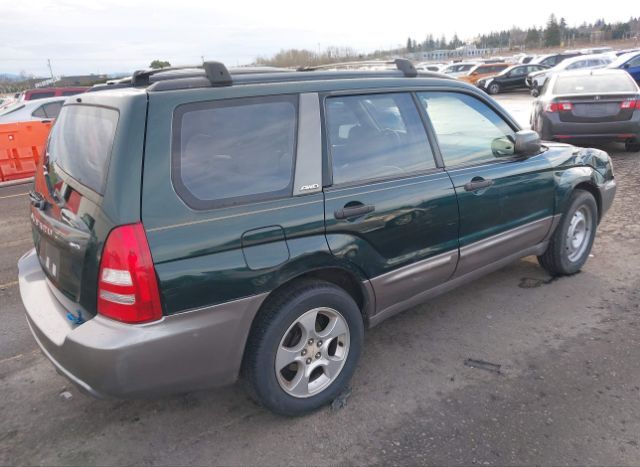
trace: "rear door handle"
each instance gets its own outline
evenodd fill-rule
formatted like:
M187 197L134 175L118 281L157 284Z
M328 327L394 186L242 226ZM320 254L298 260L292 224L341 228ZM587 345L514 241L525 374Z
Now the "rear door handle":
M465 184L464 187L465 191L476 191L482 189L487 188L493 185L494 181L490 179L480 179L478 180L473 180Z
M341 208L334 211L334 217L337 219L346 219L361 216L375 211L375 206L371 205L358 205L356 206L350 206Z

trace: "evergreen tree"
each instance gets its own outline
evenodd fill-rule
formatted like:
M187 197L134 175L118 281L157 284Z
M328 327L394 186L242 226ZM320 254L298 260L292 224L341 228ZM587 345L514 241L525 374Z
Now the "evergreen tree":
M546 46L559 46L561 41L560 34L560 27L554 14L552 13L549 18L546 28L544 32L544 42Z

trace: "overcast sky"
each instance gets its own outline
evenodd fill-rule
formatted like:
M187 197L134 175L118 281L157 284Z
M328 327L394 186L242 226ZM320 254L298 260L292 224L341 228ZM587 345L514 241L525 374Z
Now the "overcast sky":
M405 44L407 35L422 41L429 32L438 37L444 33L449 39L455 32L464 40L479 33L519 26L543 25L550 13L565 17L571 26L603 18L607 21L625 21L640 14L637 0L580 1L536 0L530 3L519 0L453 0L441 2L439 6L427 0L413 1L396 0L387 2L336 0L308 1L261 1L247 0L231 1L157 0L146 2L130 0L0 0L0 72L47 74L46 60L50 57L55 75L124 72L145 67L156 58L170 61L174 65L198 63L201 56L234 65L250 63L259 55L270 55L284 48L306 48L314 50L328 46L348 46L363 52Z

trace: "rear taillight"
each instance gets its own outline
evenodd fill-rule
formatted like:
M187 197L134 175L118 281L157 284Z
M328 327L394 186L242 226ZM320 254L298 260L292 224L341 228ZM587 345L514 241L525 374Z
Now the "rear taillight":
M112 319L128 323L142 323L160 319L162 315L158 285L154 267L144 228L141 223L137 223L118 227L111 231L106 241L101 259L98 282L98 313Z
M632 100L626 100L621 103L621 109L640 109L640 99L636 99Z
M547 105L545 109L546 112L557 112L570 111L574 108L571 102L552 102L548 104Z

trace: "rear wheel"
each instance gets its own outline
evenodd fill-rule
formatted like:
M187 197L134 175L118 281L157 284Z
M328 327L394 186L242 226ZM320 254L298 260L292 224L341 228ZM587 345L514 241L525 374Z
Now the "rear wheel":
M553 276L574 274L580 270L587 260L594 241L597 225L597 204L593 196L589 192L579 189L574 191L569 202L569 207L551 238L546 252L538 258L539 264Z
M640 141L632 140L627 140L625 143L625 150L628 152L640 152Z
M489 94L494 95L499 93L500 92L500 88L499 84L495 83L491 83L488 87L488 89L487 90Z
M299 284L281 293L268 303L257 318L250 335L245 353L243 371L251 394L258 403L277 413L290 416L301 415L320 408L334 399L345 389L355 370L363 342L364 327L360 310L352 297L339 287L323 281L307 281Z

